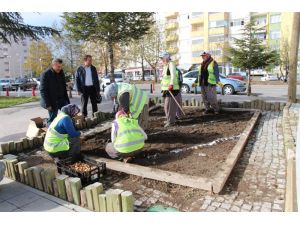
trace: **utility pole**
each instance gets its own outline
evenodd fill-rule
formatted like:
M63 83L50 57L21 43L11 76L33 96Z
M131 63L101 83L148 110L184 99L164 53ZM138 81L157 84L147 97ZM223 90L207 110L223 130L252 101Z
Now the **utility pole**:
M293 13L293 20L291 33L290 44L289 64L289 68L288 89L288 102L293 103L297 102L296 101L297 85L297 74L298 54L299 43L300 23L300 12L297 12Z

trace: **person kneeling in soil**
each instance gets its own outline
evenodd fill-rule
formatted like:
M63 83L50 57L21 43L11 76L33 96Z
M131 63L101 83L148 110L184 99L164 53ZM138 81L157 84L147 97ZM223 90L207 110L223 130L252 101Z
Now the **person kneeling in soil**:
M127 162L131 160L136 154L140 153L145 144L145 140L147 140L147 135L144 131L139 125L137 119L130 118L124 111L119 111L116 115L116 119L112 123L111 138L112 142L107 144L105 149L108 155L112 158L120 158Z
M148 96L146 92L136 87L135 85L126 83L112 83L105 88L104 97L105 95L106 99L115 101L119 106L119 110L123 110L125 112L133 118L138 120L140 125L144 130L148 130Z
M68 104L62 108L60 112L50 125L47 131L44 142L44 148L48 153L52 157L61 159L71 157L73 161L76 161L80 155L80 132L76 130L72 120L80 111L77 105L73 104Z

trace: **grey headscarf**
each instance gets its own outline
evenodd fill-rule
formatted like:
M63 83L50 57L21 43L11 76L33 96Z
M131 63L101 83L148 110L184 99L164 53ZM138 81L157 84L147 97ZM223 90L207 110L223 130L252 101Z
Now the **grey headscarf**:
M73 118L74 116L80 112L80 111L79 107L75 104L69 104L61 108L61 111L65 113L71 117Z
M114 83L112 83L108 86L105 88L104 95L107 100L109 100L113 97L116 97L117 95L118 90L117 92L118 87L117 89L117 85L114 81Z

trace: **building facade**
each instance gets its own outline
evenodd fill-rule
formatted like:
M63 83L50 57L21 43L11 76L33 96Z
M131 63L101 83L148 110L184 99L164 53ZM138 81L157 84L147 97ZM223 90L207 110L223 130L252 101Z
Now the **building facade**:
M173 12L165 14L165 30L166 50L170 52L180 67L185 68L189 65L191 66L200 64L202 60L200 56L201 52L206 50L209 51L219 64L222 73L227 74L233 72L239 71L239 69L233 67L230 63L226 61L226 56L224 51L228 46L232 46L234 42L234 38L240 38L245 24L252 18L258 26L262 28L257 37L263 40L266 45L273 50L280 50L283 45L283 34L288 34L285 30L291 22L291 13L269 12L231 12L195 12L183 13Z
M30 42L30 38L25 38L27 39L22 40L17 43L13 41L9 44L0 43L0 76L1 78L5 77L10 78L23 77L27 72L24 68L24 63L26 59L28 53Z

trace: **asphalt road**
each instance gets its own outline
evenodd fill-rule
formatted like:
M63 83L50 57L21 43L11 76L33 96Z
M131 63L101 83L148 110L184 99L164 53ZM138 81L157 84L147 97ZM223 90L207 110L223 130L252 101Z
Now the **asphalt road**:
M31 118L40 117L44 118L48 116L46 110L40 107L39 102L33 102L9 108L4 109L0 109L0 119L1 123L0 134L0 142L4 142L12 140L17 140L20 138L25 136L29 122ZM224 101L242 101L256 99L258 98L270 101L287 101L287 85L253 85L252 88L253 96L249 96L242 94L227 96L218 95L218 98ZM103 98L103 102L98 106L101 111L110 112L112 111L112 101L108 101ZM10 95L13 96L31 96L31 91L24 92L22 91L20 92L11 92ZM184 94L182 99L194 98L199 99L202 97L198 94ZM78 95L73 92L73 97L70 102L80 105L80 99ZM160 92L159 85L157 85L154 93L149 96L160 96ZM146 85L137 85L141 88L149 91L151 85ZM91 104L88 104L89 115L91 116ZM297 88L297 92L300 93L300 84ZM1 96L5 95L5 92L1 92ZM38 91L36 95L39 95ZM300 98L300 95L297 96Z

